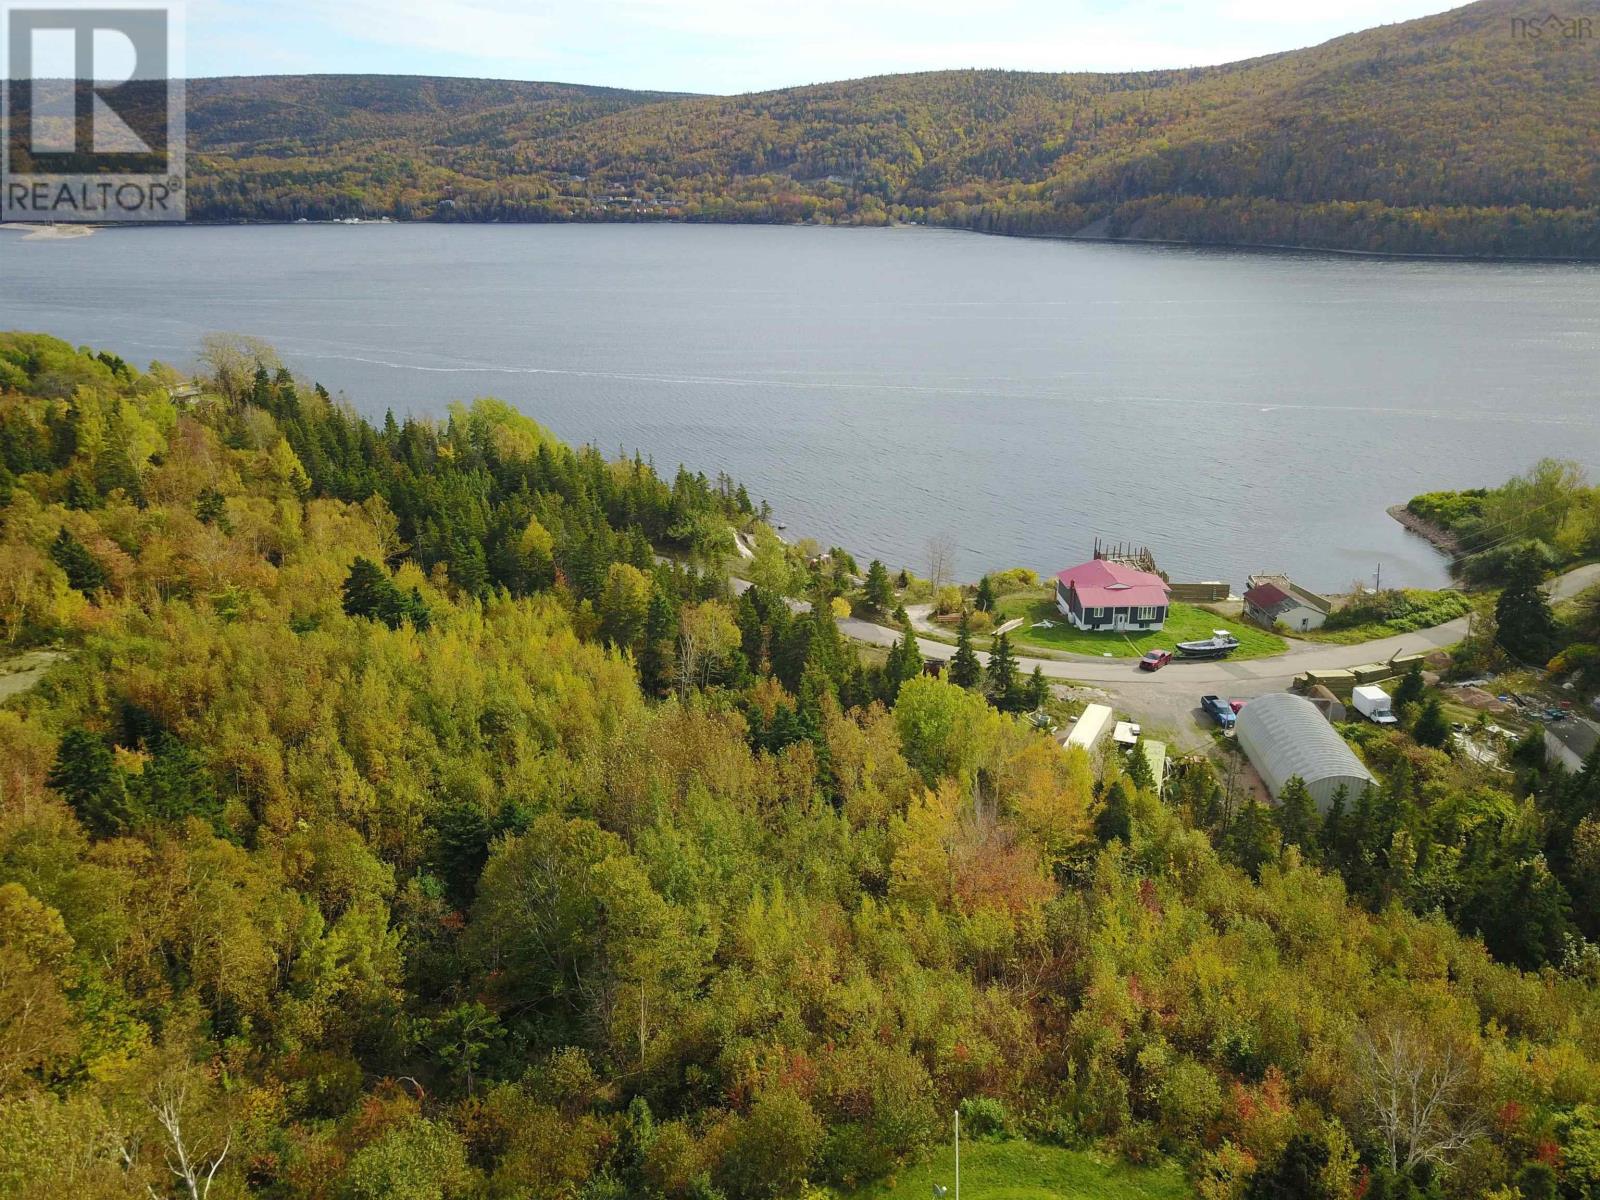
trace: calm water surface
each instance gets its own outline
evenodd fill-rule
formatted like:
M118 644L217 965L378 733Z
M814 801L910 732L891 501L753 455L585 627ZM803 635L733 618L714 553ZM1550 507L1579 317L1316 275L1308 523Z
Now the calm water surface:
M273 342L293 369L347 395L363 413L439 413L449 401L488 394L508 399L570 441L641 450L662 466L728 471L770 502L791 531L897 564L924 565L930 535L952 533L966 574L1017 563L1049 571L1087 556L1094 535L1147 542L1174 577L1242 581L1249 571L1286 568L1312 586L1335 589L1382 566L1384 580L1427 586L1447 579L1440 557L1385 516L1385 506L1425 489L1495 483L1550 453L1600 465L1600 266L1439 263L1006 239L939 231L687 226L391 226L134 228L51 242L0 230L0 328L34 328L145 359L189 363L206 331L245 331Z

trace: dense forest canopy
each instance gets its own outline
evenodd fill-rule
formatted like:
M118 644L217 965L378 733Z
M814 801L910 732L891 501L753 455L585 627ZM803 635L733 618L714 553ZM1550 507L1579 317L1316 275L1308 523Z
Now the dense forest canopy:
M915 1164L959 1105L974 1137L1021 1137L1178 1169L1206 1200L1428 1196L1587 1200L1600 1190L1600 761L1570 777L1529 755L1512 779L1449 758L1420 719L1361 740L1384 786L1321 818L1303 797L1235 807L1207 760L1178 762L1163 794L1140 756L1092 762L1012 714L1039 701L998 665L954 683L924 676L914 642L869 662L839 638L834 613L898 603L888 571L783 547L736 482L566 447L510 407L484 400L439 422L363 421L246 340L209 341L202 384L35 334L0 334L0 634L9 650L53 646L62 657L39 684L0 707L0 1193L9 1197L194 1196L727 1200L845 1193ZM733 555L756 585L735 598L727 574Z
M446 220L708 220L882 223L896 218L1003 233L1075 234L1225 243L1276 243L1383 252L1600 257L1600 2L1568 4L1559 23L1528 33L1528 10L1512 0L1483 0L1452 12L1343 37L1316 47L1218 67L1105 74L1050 74L975 69L889 76L729 97L686 97L559 85L394 77L294 77L196 80L190 85L191 218L295 220L359 216Z

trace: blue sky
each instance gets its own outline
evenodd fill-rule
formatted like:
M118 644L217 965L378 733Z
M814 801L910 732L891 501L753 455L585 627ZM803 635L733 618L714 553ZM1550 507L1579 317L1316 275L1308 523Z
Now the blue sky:
M684 91L739 92L891 72L964 67L999 67L1035 70L1109 70L1210 64L1309 45L1347 32L1445 10L1454 4L1412 0L1208 0L1117 3L1102 0L602 0L187 0L188 72L191 76L307 72L435 74L545 80Z

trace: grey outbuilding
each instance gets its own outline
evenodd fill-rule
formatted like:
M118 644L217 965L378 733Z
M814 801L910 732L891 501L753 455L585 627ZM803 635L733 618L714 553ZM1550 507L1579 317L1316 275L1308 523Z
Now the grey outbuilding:
M1345 787L1350 803L1376 781L1335 729L1311 701L1290 693L1273 693L1247 701L1238 715L1235 737L1276 800L1289 779L1298 775L1304 782L1319 811L1327 812L1339 787Z

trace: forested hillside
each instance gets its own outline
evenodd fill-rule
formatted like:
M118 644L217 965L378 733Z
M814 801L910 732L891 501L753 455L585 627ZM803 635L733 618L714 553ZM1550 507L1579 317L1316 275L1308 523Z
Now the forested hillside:
M1011 714L1023 690L998 665L960 685L923 676L916 648L867 663L837 637L835 611L897 603L889 572L786 551L736 483L570 449L506 406L482 401L442 422L365 422L282 370L265 346L213 339L203 386L38 335L0 334L0 636L10 650L54 644L64 657L37 686L0 708L0 1194L10 1197L546 1198L704 1200L832 1195L911 1172L960 1106L968 1133L1159 1165L1162 1197L1179 1171L1204 1198L1592 1197L1600 1187L1600 969L1592 892L1569 895L1544 865L1543 845L1577 887L1600 874L1600 761L1573 779L1531 765L1513 781L1456 761L1407 732L1371 733L1364 748L1386 786L1329 823L1302 804L1236 806L1205 759L1178 764L1163 798L1140 757L1092 763ZM734 528L749 532L753 588L734 600L726 578Z
M1392 252L1600 257L1600 2L1581 0L1530 35L1527 10L1512 0L1486 0L1445 14L1344 37L1317 47L1215 68L1093 75L963 71L891 76L733 97L677 97L538 84L362 77L197 80L191 92L192 218L285 220L356 216L454 220L695 220L884 222L895 218L1008 233L1090 234L1225 243L1280 243Z

